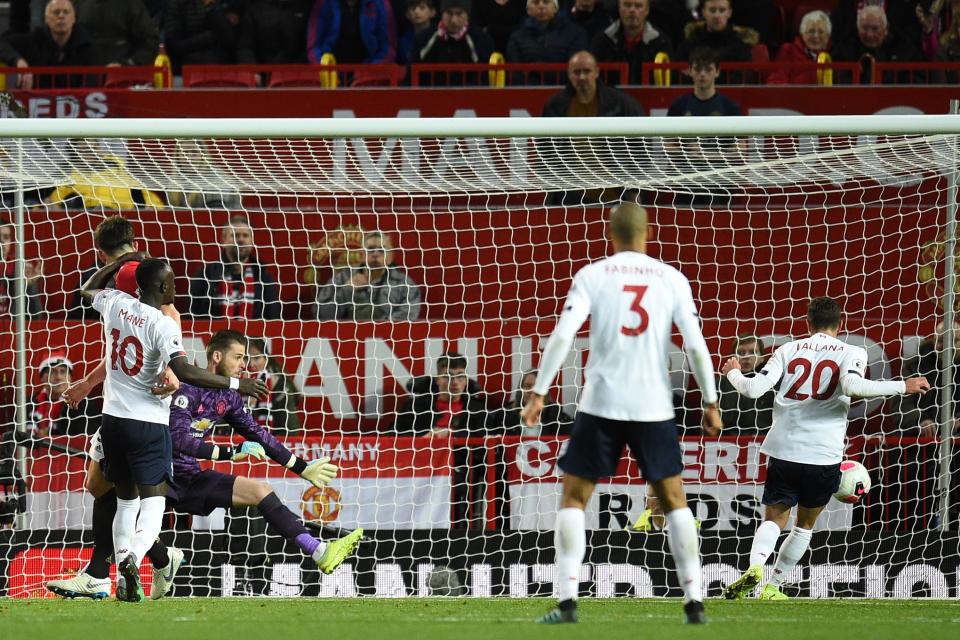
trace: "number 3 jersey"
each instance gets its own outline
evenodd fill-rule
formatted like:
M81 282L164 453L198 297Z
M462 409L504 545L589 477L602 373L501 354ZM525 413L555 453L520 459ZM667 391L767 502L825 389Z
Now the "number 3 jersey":
M594 416L623 421L656 422L675 418L673 393L668 372L668 350L671 344L672 327L675 323L683 336L686 353L706 402L716 402L716 388L711 360L701 331L689 281L675 268L640 252L622 251L582 268L575 276L551 340L572 341L586 319L590 316L589 355L585 373L585 384L578 409ZM541 361L541 372L534 390L544 394L548 385L563 362L553 362L560 350L548 347ZM567 355L565 347L559 357Z
M165 315L158 309L145 304L118 289L103 289L94 297L92 305L103 317L106 352L106 377L104 383L103 413L112 416L168 425L170 398L161 399L151 394L151 390L171 359L185 355L181 332L175 321Z
M730 371L726 376L737 390L751 397L767 392L782 378L774 403L773 424L761 447L761 452L771 457L792 462L819 465L835 464L842 461L851 395L866 397L903 393L906 385L901 381L871 381L864 378L867 361L866 351L823 333L817 333L807 338L793 341L779 347L756 376L749 379L738 370Z

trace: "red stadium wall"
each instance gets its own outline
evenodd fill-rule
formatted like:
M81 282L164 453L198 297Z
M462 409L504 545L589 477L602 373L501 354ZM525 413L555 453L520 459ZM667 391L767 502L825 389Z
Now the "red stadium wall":
M902 207L843 206L737 211L715 211L651 207L655 229L649 252L683 269L692 281L705 318L781 318L802 316L804 301L812 295L831 294L844 300L849 313L893 320L923 317L932 312L932 293L921 283L920 268L927 260L923 247L935 240L942 218L940 208L910 201ZM608 253L602 209L537 209L470 212L390 211L347 213L272 211L249 211L260 261L271 266L278 280L287 318L300 318L300 300L313 300L314 288L300 283L309 259L308 244L337 226L354 224L395 234L395 258L424 289L426 319L539 318L555 316L576 269ZM94 264L93 229L103 217L96 213L34 211L29 214L28 259L42 259L47 310L60 317L73 303L81 272ZM130 213L150 253L170 259L178 276L179 308L187 309L188 275L218 257L218 230L231 214L197 210Z

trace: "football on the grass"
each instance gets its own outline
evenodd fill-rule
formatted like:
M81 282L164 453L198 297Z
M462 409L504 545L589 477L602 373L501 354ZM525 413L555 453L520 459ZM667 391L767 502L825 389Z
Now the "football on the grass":
M840 502L852 504L859 502L869 491L871 487L871 479L869 474L865 467L856 461L846 460L841 463L841 478L839 488L834 497Z

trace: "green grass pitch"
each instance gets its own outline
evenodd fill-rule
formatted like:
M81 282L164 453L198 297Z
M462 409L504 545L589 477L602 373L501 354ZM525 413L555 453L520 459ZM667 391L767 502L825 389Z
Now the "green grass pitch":
M735 640L850 639L855 640L960 638L960 603L954 601L798 600L779 603L707 601L710 624L700 627L684 626L678 600L581 599L581 623L551 627L532 624L532 620L552 607L552 599L449 599L427 598L388 599L246 598L179 598L138 604L76 600L0 600L0 637L28 640L92 638L107 640L126 638L138 640L247 640L394 640L440 638L479 640L561 638L599 640L619 638L662 640L684 639Z

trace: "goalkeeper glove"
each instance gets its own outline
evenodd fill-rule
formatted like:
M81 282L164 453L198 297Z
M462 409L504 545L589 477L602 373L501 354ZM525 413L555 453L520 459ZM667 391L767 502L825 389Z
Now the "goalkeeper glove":
M230 460L235 462L245 460L248 456L254 458L257 460L266 460L266 454L264 448L260 444L255 442L245 441L240 447L235 449L233 454Z
M310 482L318 488L322 488L335 478L338 471L338 467L330 463L330 458L323 457L307 465L300 476Z

